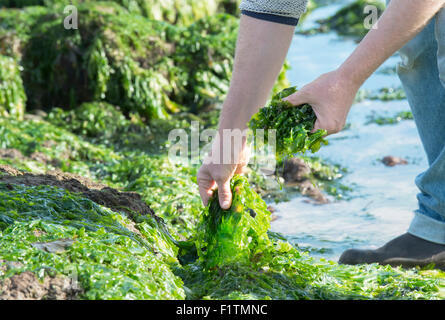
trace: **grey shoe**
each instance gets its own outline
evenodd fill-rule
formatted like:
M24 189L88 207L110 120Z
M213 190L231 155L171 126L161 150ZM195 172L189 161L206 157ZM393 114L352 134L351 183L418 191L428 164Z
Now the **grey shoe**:
M445 245L438 244L419 238L408 233L405 233L389 242L380 248L373 250L367 250L351 249L344 251L339 260L339 264L347 264L351 265L373 263L378 263L383 265L400 266L407 268L418 266L423 267L433 263L436 269L440 269L445 271Z

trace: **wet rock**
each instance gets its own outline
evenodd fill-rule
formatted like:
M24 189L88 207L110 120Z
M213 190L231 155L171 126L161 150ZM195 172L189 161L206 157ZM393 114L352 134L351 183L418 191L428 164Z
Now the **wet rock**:
M33 233L35 237L40 237L46 235L47 233L41 230L36 229L32 231L34 232Z
M329 201L326 197L311 181L307 179L308 180L305 180L301 183L298 186L301 193L302 194L307 196L314 200L317 204L324 204L329 203Z
M299 158L291 158L284 161L283 177L287 184L296 186L300 190L301 194L309 197L313 200L318 204L322 204L329 203L329 201L319 188L313 184L310 178L311 174L311 169L308 164L305 163L303 159Z
M72 245L75 241L71 239L59 239L61 240L57 240L48 242L36 242L31 244L33 247L50 253L58 253L63 252Z
M0 176L4 175L15 176L21 175L22 173L18 170L10 166L6 165L4 165L0 164Z
M49 277L45 277L41 282L31 271L27 271L20 274L17 274L0 282L0 300L39 300L43 299L48 300L70 300L77 299L78 295L83 291L76 286L72 284L72 280L65 276Z
M158 221L163 220L156 216L153 210L142 200L140 195L134 192L121 192L115 189L108 187L103 184L97 183L87 178L77 175L56 170L49 171L45 174L34 174L20 171L6 165L0 165L0 181L9 185L20 184L31 186L48 185L62 188L75 193L81 193L86 197L95 202L117 212L125 212L131 215L135 212L145 215L151 215Z
M273 213L276 211L275 207L274 207L270 205L266 207L268 208L267 209L271 214L270 219L271 217L271 222L276 220L280 217L277 215Z
M387 156L382 159L382 163L386 165L387 166L392 167L398 165L404 165L408 164L407 160L404 159L399 157L389 156Z
M21 152L19 150L15 149L3 148L5 149L0 149L0 158L5 158L22 160L25 158Z
M300 158L291 158L284 161L283 177L286 182L301 182L309 178L311 171L310 167Z

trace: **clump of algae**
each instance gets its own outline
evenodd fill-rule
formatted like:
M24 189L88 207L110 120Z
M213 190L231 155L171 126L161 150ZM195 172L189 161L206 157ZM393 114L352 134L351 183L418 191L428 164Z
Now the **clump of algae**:
M314 127L316 116L311 106L307 104L298 106L294 106L289 102L282 99L298 91L295 87L290 87L283 90L274 96L269 105L259 110L252 118L249 123L249 127L252 131L255 139L259 129L264 130L264 143L269 143L269 130L274 130L276 139L276 156L280 160L286 157L291 157L297 153L305 153L308 149L314 153L318 151L322 144L327 144L327 142L323 137L328 133L324 130L320 129L313 133L311 132Z
M249 263L254 260L259 258L263 250L270 246L270 241L267 235L267 231L270 226L270 214L264 201L250 188L247 178L237 175L231 181L231 188L233 191L233 198L231 207L227 210L223 210L219 205L217 196L213 197L204 212L197 230L197 243L198 254L207 268L226 265L232 263Z

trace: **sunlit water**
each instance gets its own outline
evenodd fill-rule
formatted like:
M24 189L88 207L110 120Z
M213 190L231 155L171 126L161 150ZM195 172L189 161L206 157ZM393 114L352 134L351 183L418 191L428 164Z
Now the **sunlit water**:
M380 114L392 115L399 111L409 110L407 100L389 102L375 101L365 101L354 105L347 120L351 128L328 138L330 144L319 151L318 155L344 167L349 171L341 182L353 188L352 199L337 201L331 198L331 203L324 205L315 205L305 202L305 198L299 197L276 205L278 219L272 223L272 230L283 233L301 246L311 250L315 256L336 260L344 250L352 247L375 248L406 231L412 218L417 205L416 197L417 191L414 181L416 175L425 170L427 165L423 150L413 121L403 121L395 125L379 126L375 124L365 125L368 116L374 111ZM335 69L352 52L356 45L353 41L341 39L334 33L311 36L295 35L288 57L292 67L288 74L291 83L300 87L324 73ZM364 89L377 89L388 86L399 86L400 82L396 75L384 75L375 73L364 85ZM401 157L408 160L410 164L393 167L386 167L378 160L388 155ZM303 23L310 25L315 20L335 11L339 7L333 5L316 11ZM399 58L395 56L386 62L384 66L395 66Z

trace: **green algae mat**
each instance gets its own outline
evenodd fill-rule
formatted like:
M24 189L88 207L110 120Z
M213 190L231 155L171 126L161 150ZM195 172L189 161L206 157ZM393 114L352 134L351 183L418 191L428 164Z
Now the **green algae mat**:
M388 299L439 298L443 293L441 272L433 270L409 270L373 265L355 267L341 266L329 261L315 260L288 243L280 235L269 232L270 215L263 200L251 189L246 177L236 176L232 179L233 203L229 210L222 210L218 204L217 198L213 198L203 212L194 238L187 241L175 241L165 227L163 222L152 215L133 212L131 216L117 210L113 211L92 201L80 193L73 193L61 188L47 185L33 186L13 183L4 166L0 189L0 280L32 274L43 283L58 277L75 278L77 284L76 291L70 286L60 290L67 296L77 299L322 299ZM52 249L60 241L66 244ZM9 291L0 294L12 296Z
M168 141L164 139L172 128L190 129L190 120L197 120L209 127L216 127L219 112L217 106L228 91L238 26L236 1L207 1L205 7L193 0L174 0L174 7L167 7L163 2L147 0L127 1L73 1L79 8L79 30L66 30L61 27L63 0L8 0L0 11L0 198L0 299L441 299L445 298L444 273L432 268L407 270L378 265L346 266L321 259L315 259L279 234L270 231L271 215L264 200L254 191L251 177L235 176L231 182L233 204L229 210L221 210L215 197L203 209L196 184L197 166L171 164L167 156ZM275 96L251 121L252 128L278 129L277 156L283 157L310 150L315 153L324 143L322 131L311 133L315 117L309 105L292 108L280 99L294 92L295 88L288 88ZM333 171L318 159L312 171L331 177ZM285 74L286 64L274 89L275 93L288 86Z

